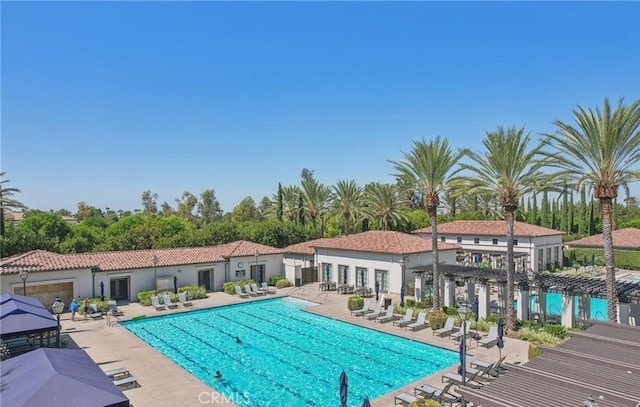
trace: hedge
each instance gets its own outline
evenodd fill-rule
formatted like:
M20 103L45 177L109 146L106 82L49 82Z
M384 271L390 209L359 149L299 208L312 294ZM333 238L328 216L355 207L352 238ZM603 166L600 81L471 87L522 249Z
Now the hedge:
M251 285L255 282L251 279L248 280L242 280L227 282L223 283L223 291L228 294L232 295L236 295L235 286L238 286L242 288L247 284Z
M640 270L640 251L620 250L614 250L614 255L615 267L625 269L636 270ZM597 257L604 257L604 249L595 249L574 247L570 249L574 254L576 261L581 261L586 255L589 265L593 254Z
M178 288L178 292L188 291L189 293L188 299L191 300L206 298L206 290L204 286L183 286ZM137 297L140 304L144 306L151 306L151 297L156 295L156 290L146 290L144 291L140 291L137 293ZM158 299L162 302L162 296L166 294L170 296L172 301L175 302L178 300L178 296L171 291L165 291L158 291L157 295L161 298Z

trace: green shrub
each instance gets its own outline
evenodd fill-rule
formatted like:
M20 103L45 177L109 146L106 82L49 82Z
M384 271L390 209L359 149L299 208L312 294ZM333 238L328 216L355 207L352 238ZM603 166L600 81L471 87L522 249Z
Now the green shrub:
M351 311L355 310L362 309L362 308L364 304L364 298L359 296L352 296L348 298L348 302L347 305L349 310Z
M537 356L543 353L542 349L539 348L536 344L532 343L530 343L528 349L528 360L530 361L536 357Z
M284 288L293 286L293 283L287 279L285 278L283 279L281 279L276 282L276 288L281 289L279 288Z
M556 336L542 330L533 328L521 328L518 332L519 339L525 340L531 342L535 344L542 344L550 346L555 346L561 343L563 340Z
M565 339L567 336L566 328L562 325L558 324L547 324L543 326L543 331L557 337L561 339Z
M434 330L439 329L443 327L447 316L444 312L440 311L433 311L428 314L429 322L430 327Z
M405 300L405 304L407 306L405 307L412 308L416 307L416 300L412 298L408 298Z
M223 291L227 294L233 295L236 294L235 288L233 287L238 286L242 288L247 284L251 285L255 282L251 279L247 279L249 280L241 280L223 283Z
M206 290L204 286L199 286L193 285L191 286L186 286L178 287L178 293L185 292L183 291L188 291L188 299L191 300L206 298Z
M108 301L109 301L108 297L104 297L104 301L103 299L102 301L100 297L89 298L89 303L95 305L97 310L101 312L106 312L109 310Z
M407 407L442 407L442 404L434 400L424 399L423 400L419 400L415 402L410 403Z
M470 329L475 329L479 331L488 332L491 326L495 326L496 324L492 322L490 322L483 318L482 318L477 321L473 320L471 322Z
M286 277L282 276L274 276L269 279L269 285L272 286L276 286L278 281L286 279Z
M139 291L137 294L137 297L140 304L141 305L146 306L150 306L151 304L151 297L155 295L155 290L147 290L143 291Z

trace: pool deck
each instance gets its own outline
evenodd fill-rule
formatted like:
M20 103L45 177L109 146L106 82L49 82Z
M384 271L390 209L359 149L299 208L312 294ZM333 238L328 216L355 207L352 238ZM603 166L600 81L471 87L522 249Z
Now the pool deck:
M218 393L119 325L115 319L105 317L100 320L78 318L71 322L70 313L62 315L62 334L70 337L69 348L80 348L86 351L104 371L125 366L137 380L141 387L124 391L133 407L151 406L160 407L211 405L234 405L232 401L222 397ZM208 298L193 301L193 307L180 307L174 310L159 311L133 303L118 307L124 312L123 321L142 315L151 316L175 313L280 297L290 295L319 304L306 309L317 314L436 346L457 351L455 341L434 336L430 328L415 332L396 327L391 323L382 324L351 316L346 306L348 295L319 291L318 284L310 284L300 288L287 288L278 290L277 294L247 299L243 299L220 292L209 293ZM413 388L424 383L441 387L441 376L446 372L458 370L456 366L421 379L395 391L371 400L372 407L394 406L394 394L404 391L413 394ZM528 342L505 337L505 346L502 351L508 363L527 361ZM469 354L470 360L481 359L494 362L498 359L499 351L495 346L489 349L478 348L473 341ZM399 301L399 297L390 295L394 304Z

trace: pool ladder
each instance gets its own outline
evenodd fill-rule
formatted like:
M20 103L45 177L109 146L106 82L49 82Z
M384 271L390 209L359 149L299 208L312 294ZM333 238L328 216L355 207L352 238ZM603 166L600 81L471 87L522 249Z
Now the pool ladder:
M297 292L302 292L298 295L300 296L304 296L305 294L305 288L303 287L295 287L290 290L288 295L293 296L293 294Z
M319 302L315 300L319 298L319 297L324 296L324 300L323 303L325 303L328 297L329 293L325 292L324 292L316 295L313 300L315 302Z

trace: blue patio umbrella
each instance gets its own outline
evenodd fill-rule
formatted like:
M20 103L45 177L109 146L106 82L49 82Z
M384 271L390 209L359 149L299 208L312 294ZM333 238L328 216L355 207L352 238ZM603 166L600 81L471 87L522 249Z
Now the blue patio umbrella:
M365 396L365 397L361 406L362 407L371 407L370 402L368 398L368 397Z
M379 293L380 285L378 280L377 282L376 280L375 285L376 301L380 300L379 299Z
M340 376L340 396L341 402L340 407L347 407L347 403L348 383L348 379L346 374L344 370L343 370Z
M500 318L498 322L498 330L497 343L496 345L499 349L499 358L501 358L501 351L504 346L503 338L504 330L504 322L502 318Z
M400 292L400 306L403 307L404 307L405 303L404 301L405 293L405 288L406 287L402 286Z
M343 270L343 284L347 284L347 269L346 266Z
M178 290L177 289L177 276L174 276L173 280L174 294L177 294Z
M360 283L361 281L361 286L364 287L364 269L361 269L361 278Z
M474 314L474 319L476 323L476 338L477 342L479 340L478 329L479 311L479 300L478 296L475 296L474 301L472 305L472 310Z
M101 301L104 301L104 282L100 282L100 291Z
M459 352L459 356L460 364L458 367L458 374L461 375L463 374L463 370L465 367L465 345L466 345L465 341L461 340L460 341Z

